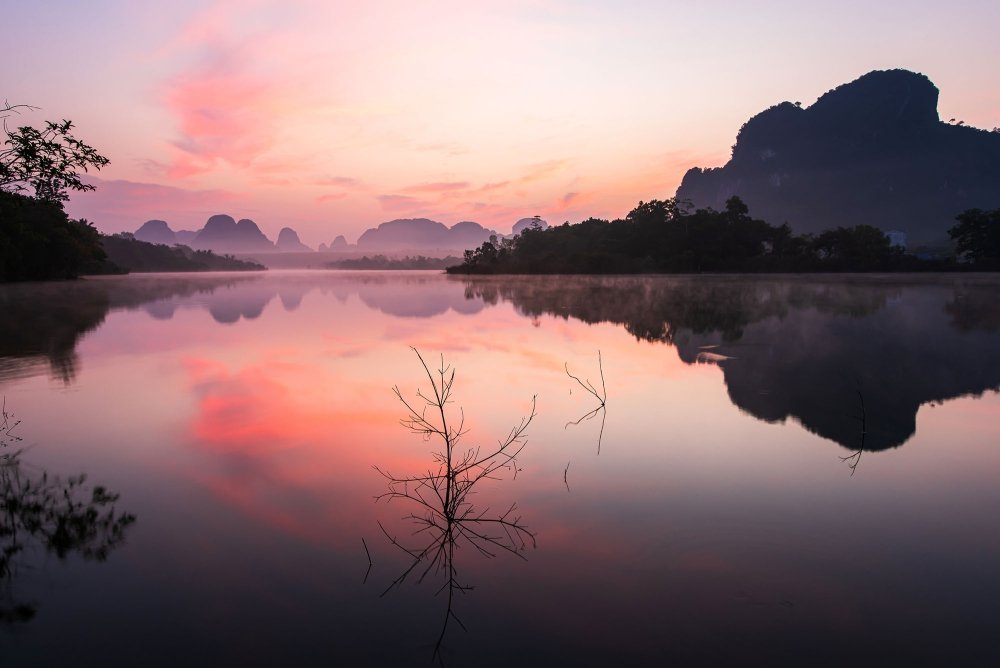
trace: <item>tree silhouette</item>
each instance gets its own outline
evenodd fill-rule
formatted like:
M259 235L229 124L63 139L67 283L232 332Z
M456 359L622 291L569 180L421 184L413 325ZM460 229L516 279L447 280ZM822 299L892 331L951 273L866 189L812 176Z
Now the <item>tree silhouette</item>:
M110 160L71 134L73 124L71 120L46 121L42 130L26 125L12 129L8 127L7 118L23 109L35 109L27 105L12 105L5 102L0 111L6 138L0 151L0 190L22 193L30 191L35 199L50 202L61 202L68 199L67 191L92 191L95 187L82 181L80 171L87 172L89 168L100 169L108 164Z

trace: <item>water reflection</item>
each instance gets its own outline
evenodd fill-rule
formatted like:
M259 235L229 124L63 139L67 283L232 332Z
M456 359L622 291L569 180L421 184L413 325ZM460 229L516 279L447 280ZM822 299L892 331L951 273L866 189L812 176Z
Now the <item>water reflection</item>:
M30 567L39 557L39 552L55 555L61 561L75 554L86 560L105 561L113 549L124 542L126 529L135 522L135 515L116 511L115 504L119 497L102 486L89 487L83 474L62 478L50 475L44 470L34 471L22 459L21 450L0 454L0 578L3 582L3 590L0 596L0 622L7 623L25 622L34 619L37 609L35 604L18 596L15 586L19 570ZM3 416L4 442L0 444L5 447L19 439L9 431L19 423L12 422L5 406Z
M202 309L222 326L259 320L276 296L285 312L297 311L310 293L344 302L352 297L371 310L400 319L432 318L447 313L470 315L506 301L538 326L542 315L619 324L639 340L669 344L687 364L712 364L721 368L731 402L747 413L768 423L795 419L811 431L852 450L856 449L856 396L862 391L867 405L866 451L899 446L913 436L919 406L1000 387L1000 307L994 298L1000 281L991 276L957 275L930 277L827 276L799 277L511 277L455 278L429 274L315 272L261 275L220 275L92 279L70 283L0 286L0 381L48 373L65 384L73 383L78 370L77 348L83 336L99 327L111 311L141 309L159 321L170 320L181 309ZM347 339L331 343L353 349L366 342ZM453 330L454 345L461 345L469 332Z
M606 420L606 411L607 391L605 382L601 354L598 350L598 365L601 383L601 388L599 392L589 379L582 380L570 372L568 363L565 364L566 373L584 392L593 396L597 403L595 407L577 419L567 422L564 428L571 426L577 426L600 415L601 421L597 443L597 453L600 454ZM566 483L568 489L568 480Z
M488 508L477 508L470 500L476 485L485 480L498 480L504 472L517 473L517 458L526 445L525 432L536 415L534 398L531 410L496 446L476 446L463 451L457 446L466 432L464 414L450 423L446 404L451 403L455 372L442 361L434 372L415 349L430 386L429 393L418 389L415 399L407 399L396 386L393 390L408 412L400 422L408 431L436 444L431 469L422 474L399 476L376 466L376 470L387 480L388 490L376 500L401 501L415 509L402 519L412 523L414 539L399 539L379 523L379 527L391 544L407 555L410 564L388 585L382 595L400 586L412 576L421 583L429 576L440 576L445 580L437 591L446 595L446 606L443 621L434 646L433 657L441 660L441 649L451 620L465 628L455 611L455 595L475 589L459 579L455 548L470 546L481 556L492 558L503 552L522 558L528 543L535 547L535 536L516 513L517 505L513 502L502 512L494 513Z
M222 274L104 277L68 282L0 285L0 363L0 381L37 376L48 370L51 377L68 385L75 381L78 369L77 346L85 335L101 326L110 312L141 309L157 321L170 321L181 308L206 309L216 323L227 325L258 319L276 296L286 312L296 311L308 293L331 294L342 303L355 293L367 307L395 317L426 318L452 311L473 315L486 306L481 302L468 302L459 289L453 289L435 273L404 274L317 272L309 274L297 272L270 276L237 274Z
M794 418L811 431L853 450L857 449L857 396L863 392L866 405L865 451L881 450L901 445L914 434L916 416L920 405L1000 388L1000 341L992 333L1000 324L1000 308L995 299L997 280L991 277L914 278L838 277L796 278L701 277L655 278L463 279L467 297L491 303L509 301L528 318L548 314L590 322L620 323L638 339L672 344L686 364L707 363L721 367L731 401L753 417L772 423Z
M179 301L255 279L251 277L173 277L168 279L138 278L124 279L90 279L81 281L0 285L0 311L5 314L0 320L0 381L39 375L47 368L51 377L69 385L75 380L78 364L76 347L84 335L100 326L110 311L143 309L156 319L164 320L172 318Z

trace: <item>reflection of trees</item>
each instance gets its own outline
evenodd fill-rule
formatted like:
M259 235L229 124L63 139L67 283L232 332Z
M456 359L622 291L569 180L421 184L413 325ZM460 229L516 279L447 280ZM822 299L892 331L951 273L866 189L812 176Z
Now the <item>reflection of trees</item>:
M864 394L867 416L864 450L881 450L902 444L914 434L920 405L1000 388L1000 341L993 333L1000 324L1000 305L995 298L998 281L993 277L956 275L943 278L840 276L781 277L713 276L675 277L516 277L462 278L468 297L490 301L507 300L529 318L545 313L590 322L615 322L640 339L672 344L686 363L710 362L722 369L730 399L737 407L761 420L778 423L793 417L810 431L857 451L857 392Z
M4 589L0 603L0 621L10 623L30 620L35 615L35 607L30 603L16 601L14 593L14 581L18 570L32 552L40 549L62 560L73 554L89 560L105 561L112 549L124 542L126 528L136 520L132 514L118 512L114 505L119 497L102 486L87 487L85 474L63 479L44 472L33 474L21 459L20 452L0 454L0 576L4 581ZM9 416L4 412L5 423Z
M267 276L192 274L157 276L102 277L69 282L0 285L0 380L38 375L47 367L52 377L70 385L75 379L78 365L76 347L85 335L101 326L108 314L113 311L143 309L156 320L170 320L178 308L192 305L207 310L217 323L230 324L259 317L277 294L286 311L296 311L306 293L318 289L343 301L355 293L366 306L396 317L429 317L451 311L467 314L483 309L482 303L465 300L461 288L434 275L352 274L317 272L312 275Z
M953 297L945 306L946 312L951 316L951 320L955 327L962 331L969 331L980 330L991 332L995 332L1000 329L1000 305L997 301L996 285L992 282L978 282L968 278L960 285L956 286Z
M439 444L440 449L432 453L433 467L424 474L400 477L375 467L388 483L388 491L376 498L409 502L415 510L404 518L414 524L415 545L397 538L379 524L390 543L405 553L410 565L383 591L384 595L413 575L421 582L431 575L443 576L444 582L438 591L446 594L447 602L444 620L435 644L434 656L440 659L440 651L451 619L464 628L454 610L455 594L469 591L474 588L460 581L456 564L456 547L471 546L482 556L493 557L503 551L522 558L528 543L535 544L534 536L523 523L513 503L502 512L492 514L489 508L477 508L470 500L474 487L483 480L499 478L505 470L517 474L517 457L525 446L525 431L535 416L533 398L531 412L494 446L458 450L458 443L465 434L463 414L460 418L457 427L449 423L446 406L451 400L455 372L442 361L439 369L432 371L417 352L430 386L430 395L418 390L415 401L406 399L396 386L394 392L407 409L407 416L400 422L410 431Z
M453 279L465 281L467 298L493 303L501 300L512 302L523 315L534 317L547 313L564 317L573 317L588 323L610 322L620 324L638 339L672 343L682 330L695 333L720 332L726 341L737 341L748 324L770 317L782 317L791 310L808 306L828 312L861 316L881 309L893 289L873 291L866 286L846 282L839 284L770 280L749 280L745 277L535 277L518 277Z
M67 384L74 381L77 368L76 346L83 336L101 325L109 312L122 309L131 310L159 301L213 291L250 278L214 278L185 276L171 279L138 277L89 279L80 281L6 285L0 286L0 342L0 379L38 374L38 366L47 364L53 377Z

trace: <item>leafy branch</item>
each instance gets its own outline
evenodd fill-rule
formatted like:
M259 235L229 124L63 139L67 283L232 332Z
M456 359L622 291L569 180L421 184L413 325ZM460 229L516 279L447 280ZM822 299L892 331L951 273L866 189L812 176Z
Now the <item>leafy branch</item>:
M12 105L5 101L0 111L6 138L0 149L0 190L21 193L32 190L35 198L43 201L58 202L68 200L67 191L91 191L95 189L94 185L83 182L80 171L86 172L91 168L98 170L109 164L109 160L95 149L72 135L73 124L71 120L46 121L42 130L26 125L12 129L8 127L7 118L12 114L18 114L24 109L37 109L28 105Z

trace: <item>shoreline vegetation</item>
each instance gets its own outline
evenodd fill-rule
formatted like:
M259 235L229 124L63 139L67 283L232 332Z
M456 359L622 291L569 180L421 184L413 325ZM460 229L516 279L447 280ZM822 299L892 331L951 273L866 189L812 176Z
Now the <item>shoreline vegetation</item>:
M529 228L510 238L493 238L476 249L466 251L461 265L447 268L448 274L630 274L899 272L956 271L1000 271L1000 210L969 209L955 217L958 223L948 230L955 252L927 257L906 254L902 246L894 245L885 232L871 225L841 227L816 234L795 234L787 223L777 226L751 217L747 206L738 196L731 197L722 212L710 208L696 209L676 198L639 203L625 218L612 221L590 218L575 225L565 224L547 229Z
M220 255L208 250L195 250L183 244L168 246L164 244L155 244L138 240L128 233L120 233L112 235L102 235L100 240L107 257L105 270L96 273L190 272L213 271L266 271L266 266L251 260L240 259L228 254Z
M365 256L358 258L351 258L324 263L325 268L332 269L373 270L444 270L462 263L462 259L454 256L449 256L442 258L429 257L421 255L398 258L393 258L380 254L372 256Z

